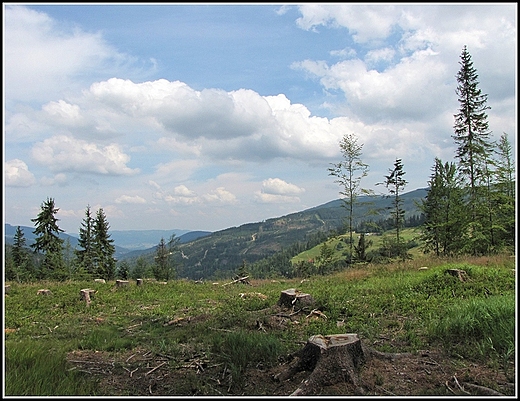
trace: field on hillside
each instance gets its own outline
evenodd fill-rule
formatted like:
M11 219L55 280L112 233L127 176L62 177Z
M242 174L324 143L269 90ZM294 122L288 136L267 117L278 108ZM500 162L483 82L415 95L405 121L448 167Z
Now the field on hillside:
M442 260L419 258L395 264L355 266L327 276L314 276L307 279L256 280L247 284L228 281L208 282L176 280L165 283L148 280L139 286L133 281L121 287L114 282L42 282L34 284L7 283L9 289L5 296L5 396L12 396L147 396L290 395L313 373L311 367L284 377L298 359L298 355L311 336L356 333L365 347L392 356L385 359L369 358L358 368L359 382L356 388L342 377L321 384L315 395L354 395L361 389L364 395L382 396L516 395L515 339L516 317L516 266L514 257L503 255L494 257ZM313 302L307 305L288 307L279 304L280 294L289 288L310 295ZM81 289L94 289L90 305L79 297ZM458 277L450 271L464 271Z

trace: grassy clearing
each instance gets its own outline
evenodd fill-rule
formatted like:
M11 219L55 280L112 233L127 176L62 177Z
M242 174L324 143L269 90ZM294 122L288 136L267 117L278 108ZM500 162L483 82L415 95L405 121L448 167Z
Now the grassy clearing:
M307 280L255 280L251 285L206 282L202 284L184 280L171 281L166 284L150 281L139 287L132 281L128 287L117 288L114 283L79 282L22 284L12 283L9 294L5 298L5 348L6 362L5 383L6 395L97 395L99 390L94 379L65 365L66 352L77 350L104 351L114 353L141 348L169 356L171 369L178 366L186 355L204 355L232 372L234 384L239 382L247 367L273 367L279 359L298 349L311 335L320 334L358 333L362 339L376 345L381 338L391 339L378 345L381 351L404 352L439 347L466 359L485 360L505 370L515 355L515 260L507 255L486 258L442 261L425 258L387 265L359 265L328 276L314 276ZM280 291L293 287L312 295L318 308L327 318L309 317L308 312L295 315L292 320L276 325L273 320ZM79 292L83 287L97 290L89 307L79 299ZM454 268L466 270L469 280L463 283L445 271ZM208 385L190 377L190 387ZM41 288L51 289L52 295L36 295Z

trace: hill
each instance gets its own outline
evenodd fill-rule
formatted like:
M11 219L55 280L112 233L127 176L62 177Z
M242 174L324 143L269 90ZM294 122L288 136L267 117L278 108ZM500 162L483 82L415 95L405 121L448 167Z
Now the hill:
M229 277L243 262L252 263L268 257L299 242L306 243L313 236L319 233L329 233L341 228L347 215L342 201L338 199L303 211L276 218L272 218L261 222L251 223L215 232L201 238L179 245L180 255L178 273L181 277L186 277L192 279ZM358 199L360 204L356 209L357 223L371 219L377 220L389 218L392 199L384 196L377 196L373 197L363 196ZM418 189L402 195L404 209L407 217L421 214L415 204L426 196L427 189ZM153 262L154 248L147 254L149 262Z

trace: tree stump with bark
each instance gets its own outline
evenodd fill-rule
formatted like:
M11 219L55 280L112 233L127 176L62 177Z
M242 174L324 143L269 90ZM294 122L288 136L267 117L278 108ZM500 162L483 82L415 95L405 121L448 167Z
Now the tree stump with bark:
M129 281L123 280L116 280L116 287L122 287L127 286L129 285Z
M301 307L310 306L314 305L315 301L310 294L303 293L298 290L294 289L288 289L281 292L279 300L278 305L290 308L295 307Z
M290 396L305 396L318 395L323 386L332 385L342 381L350 383L355 394L362 395L364 391L360 384L359 371L366 360L366 356L360 340L357 334L338 334L326 336L318 335L310 337L304 348L296 353L296 362L292 364L287 371L279 375L276 379L283 381L288 379L300 371L311 371L311 374Z
M52 295L52 292L48 289L41 289L37 291L37 295L45 295L47 296Z
M445 272L453 276L458 278L461 282L464 282L468 280L468 277L466 271L459 269L449 269Z
M141 286L143 283L143 279L136 279L136 284L137 286Z
M5 285L4 290L5 288L5 294L8 294L10 291L10 287L11 289L10 285Z
M392 360L402 357L410 357L411 353L387 353L378 351L363 345L357 334L317 335L310 337L303 349L293 354L294 358L289 365L288 369L275 377L276 380L283 381L288 380L301 371L310 371L311 373L290 396L306 396L319 395L323 387L343 383L347 384L352 395L361 395L365 394L361 373L362 367L373 358Z

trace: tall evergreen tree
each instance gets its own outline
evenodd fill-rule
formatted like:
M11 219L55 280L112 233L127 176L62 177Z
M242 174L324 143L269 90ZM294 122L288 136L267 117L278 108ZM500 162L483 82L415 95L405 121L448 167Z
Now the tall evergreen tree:
M363 163L361 159L363 145L358 143L356 137L352 134L345 134L340 143L340 147L343 158L339 163L333 164L333 167L329 168L329 174L337 178L335 182L341 186L340 194L344 196L343 203L347 210L347 223L350 237L349 260L349 264L352 260L353 248L354 212L354 207L357 202L358 196L364 193L369 194L370 192L360 187L360 182L368 173L368 165Z
M171 275L170 266L169 260L171 259L170 251L166 242L162 237L156 249L155 262L153 266L153 272L155 280L164 281L168 281Z
M397 157L394 164L394 168L389 170L390 175L386 176L384 184L387 188L392 198L393 196L392 206L392 210L390 213L394 223L394 227L396 231L396 240L399 245L400 243L400 233L404 223L405 210L402 207L404 201L401 195L407 183L407 181L402 177L406 174L403 168L402 160Z
M424 253L433 252L438 256L452 256L460 252L462 248L463 232L466 222L467 216L464 212L464 208L463 195L460 180L457 174L456 164L452 163L443 163L439 158L435 158L435 163L433 167L433 172L428 183L429 187L426 197L422 200L419 206L425 217L425 221L422 226L422 233L421 238L424 242Z
M63 239L59 238L59 233L65 231L58 227L58 220L55 216L59 209L55 207L55 202L53 198L48 198L41 206L41 211L35 219L30 220L35 223L35 229L33 232L36 236L35 243L31 245L35 252L43 252L44 258L40 265L39 279L52 279L63 280L67 278L67 273L64 265L62 256L63 248Z
M466 235L467 244L472 248L471 252L476 255L481 248L486 229L489 225L488 220L489 215L485 209L487 176L493 148L486 110L491 109L487 104L487 94L483 94L479 86L478 75L466 46L464 46L461 54L459 63L461 67L456 77L458 84L456 92L460 106L459 111L455 116L454 132L452 136L457 146L456 154L459 172L464 179L468 189L467 200L468 208L471 218L468 224Z
M32 268L31 258L30 260L29 250L26 245L26 239L23 231L21 227L18 225L14 236L14 240L11 253L12 257L12 274L6 275L8 280L15 280L19 282L30 281L35 279L35 273Z
M79 269L83 270L87 274L91 276L94 274L94 262L95 258L94 237L94 220L90 205L87 205L85 212L85 217L82 222L79 231L79 237L78 241L79 249L75 249Z
M500 227L498 234L499 240L503 245L514 248L516 236L515 222L516 224L516 214L515 201L516 197L515 188L516 179L515 174L515 163L512 148L506 133L503 133L497 145L495 163L496 200L495 209L497 213L498 226Z
M105 214L102 208L97 211L93 226L94 236L94 244L95 258L94 262L95 268L94 273L98 278L102 278L106 280L112 280L115 276L116 270L115 247L113 244L114 240L110 238L109 232L110 227Z

